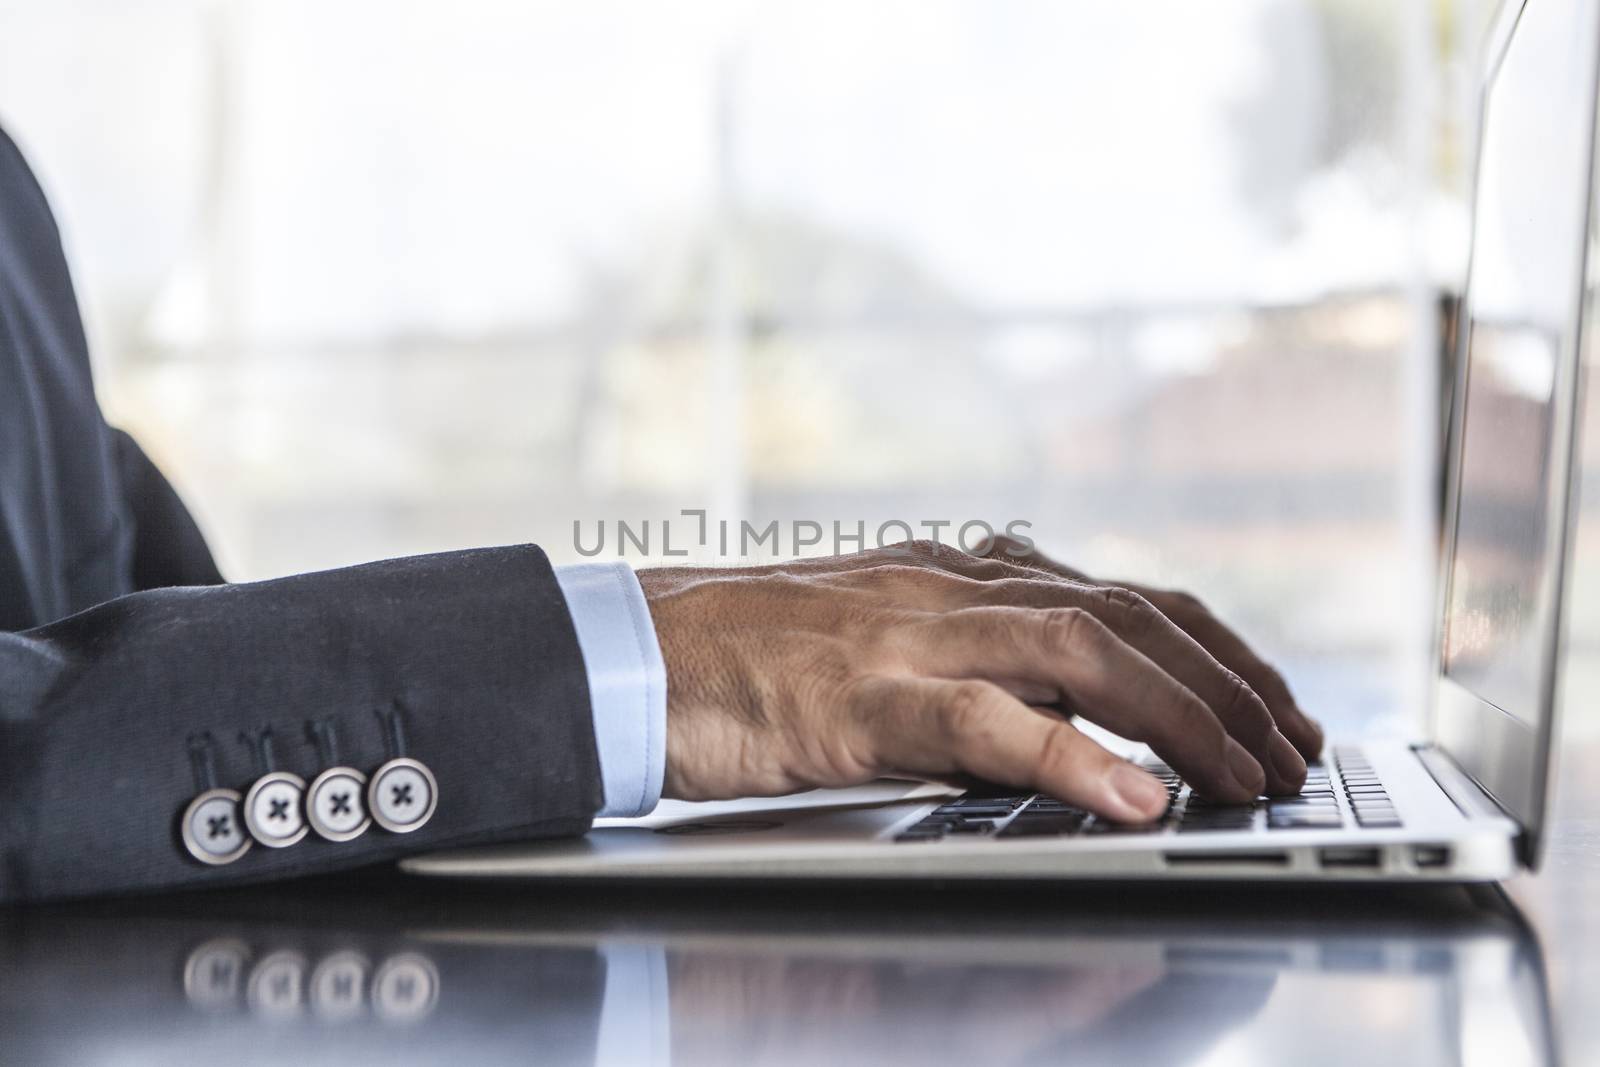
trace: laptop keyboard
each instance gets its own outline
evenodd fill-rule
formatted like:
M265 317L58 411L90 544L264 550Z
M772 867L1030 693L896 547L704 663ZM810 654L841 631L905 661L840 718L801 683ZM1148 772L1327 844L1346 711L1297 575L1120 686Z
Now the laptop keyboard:
M1012 838L1177 833L1189 834L1296 829L1338 830L1343 828L1392 829L1403 825L1393 804L1373 768L1359 748L1339 746L1332 750L1332 760L1311 762L1301 793L1290 796L1262 797L1247 805L1216 804L1190 790L1170 767L1156 760L1140 764L1167 786L1170 804L1164 817L1150 823L1134 825L1116 823L1042 794L1013 794L1001 789L975 790L940 807L896 836L900 842L923 842L980 837Z

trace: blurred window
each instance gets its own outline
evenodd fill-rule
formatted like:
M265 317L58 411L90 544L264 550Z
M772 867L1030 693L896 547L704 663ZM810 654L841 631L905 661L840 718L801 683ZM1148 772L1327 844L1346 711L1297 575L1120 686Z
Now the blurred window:
M1138 576L1198 590L1285 665L1310 705L1331 718L1411 713L1429 652L1438 290L1461 280L1472 55L1484 5L1376 0L1110 4L1031 2L389 2L385 0L63 0L0 7L0 117L34 159L60 215L90 325L106 410L145 442L193 502L232 577L245 578L475 543L537 540L558 560L575 560L574 522L591 544L598 523L658 521L701 507L714 519L857 524L1026 520L1041 547L1099 575Z

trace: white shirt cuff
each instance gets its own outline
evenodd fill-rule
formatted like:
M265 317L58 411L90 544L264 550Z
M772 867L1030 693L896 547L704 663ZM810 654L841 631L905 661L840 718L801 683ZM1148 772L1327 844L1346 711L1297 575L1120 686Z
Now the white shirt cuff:
M603 783L604 805L598 817L627 817L648 814L660 799L665 767L666 679L663 659L643 591L631 567L621 560L558 566L553 570L573 621L588 680L595 737Z

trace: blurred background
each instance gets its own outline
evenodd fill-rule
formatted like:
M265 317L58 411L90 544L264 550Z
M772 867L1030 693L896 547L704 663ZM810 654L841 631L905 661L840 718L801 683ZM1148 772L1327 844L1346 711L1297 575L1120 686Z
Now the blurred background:
M1284 666L1308 706L1340 728L1361 721L1414 725L1431 655L1444 328L1465 273L1478 52L1494 0L1150 0L1137 4L954 0L564 3L360 0L0 0L0 118L35 164L58 212L90 332L103 406L165 467L199 516L229 577L241 580L419 551L532 539L564 562L618 520L659 522L692 507L734 522L1026 521L1043 549L1086 570L1196 590Z

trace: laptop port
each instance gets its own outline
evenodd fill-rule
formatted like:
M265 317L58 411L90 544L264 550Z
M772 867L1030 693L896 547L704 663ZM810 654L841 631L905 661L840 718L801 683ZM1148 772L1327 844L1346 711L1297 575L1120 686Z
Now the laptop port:
M1217 852L1186 851L1164 853L1163 859L1170 866L1220 866L1243 867L1287 867L1291 858L1284 852L1256 851L1234 852Z
M1413 857L1416 867L1420 869L1435 869L1449 866L1451 859L1451 851L1448 846L1440 845L1418 845L1413 850Z
M1375 847L1335 847L1320 850L1319 857L1322 868L1341 869L1360 869L1379 870L1382 865L1382 850Z

